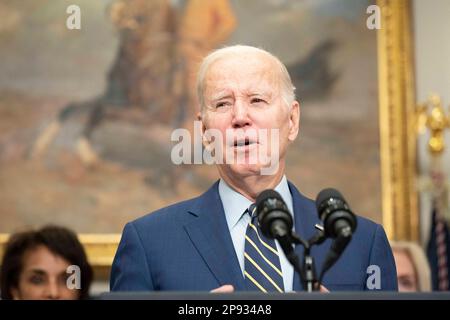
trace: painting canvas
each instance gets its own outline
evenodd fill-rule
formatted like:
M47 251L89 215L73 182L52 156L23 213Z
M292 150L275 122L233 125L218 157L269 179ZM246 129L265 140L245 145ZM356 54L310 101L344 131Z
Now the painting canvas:
M192 128L196 113L195 72L201 58L213 49L232 44L246 44L264 48L278 56L288 66L301 106L300 136L289 151L287 162L287 176L304 194L313 199L324 187L335 187L342 192L356 213L381 222L376 33L366 27L368 1L360 0L177 0L110 0L96 1L36 0L0 2L0 234L50 223L62 224L82 233L119 233L126 222L164 206L202 194L218 177L215 167L206 165L176 165L171 162L171 134L175 128ZM69 29L67 8L74 3L80 8L81 29Z

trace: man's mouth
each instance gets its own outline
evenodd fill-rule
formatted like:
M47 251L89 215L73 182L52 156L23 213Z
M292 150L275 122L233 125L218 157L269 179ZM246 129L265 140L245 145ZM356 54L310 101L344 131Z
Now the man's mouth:
M256 143L256 141L248 138L244 138L246 139L241 139L234 141L233 147L241 147L248 146L252 145Z

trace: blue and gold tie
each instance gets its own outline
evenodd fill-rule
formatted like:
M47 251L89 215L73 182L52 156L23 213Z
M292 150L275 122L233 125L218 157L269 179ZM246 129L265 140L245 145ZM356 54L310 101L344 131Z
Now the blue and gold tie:
M261 231L258 224L255 205L253 204L246 210L252 218L247 227L245 239L244 262L245 269L244 274L247 289L251 291L258 291L269 292L271 291L284 292L284 287L279 255L276 246L275 241L264 236Z

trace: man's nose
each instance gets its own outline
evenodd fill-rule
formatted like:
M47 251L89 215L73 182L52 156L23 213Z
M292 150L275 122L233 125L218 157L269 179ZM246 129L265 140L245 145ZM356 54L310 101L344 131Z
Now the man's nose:
M232 127L235 128L239 128L244 127L251 124L251 122L249 118L249 112L248 105L243 101L239 99L237 99L233 107L232 112L233 112L232 116Z

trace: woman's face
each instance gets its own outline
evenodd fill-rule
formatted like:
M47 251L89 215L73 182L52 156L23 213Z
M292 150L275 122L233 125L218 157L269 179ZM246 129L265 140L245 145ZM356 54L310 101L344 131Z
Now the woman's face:
M394 250L393 252L397 270L398 286L400 292L413 292L420 291L417 278L416 272L412 261L408 253L404 250Z
M23 257L23 266L22 271L19 277L18 288L13 288L11 292L15 300L32 300L59 299L74 300L79 298L79 290L73 289L69 289L66 283L69 275L66 271L70 263L60 256L53 253L43 244L26 252Z

